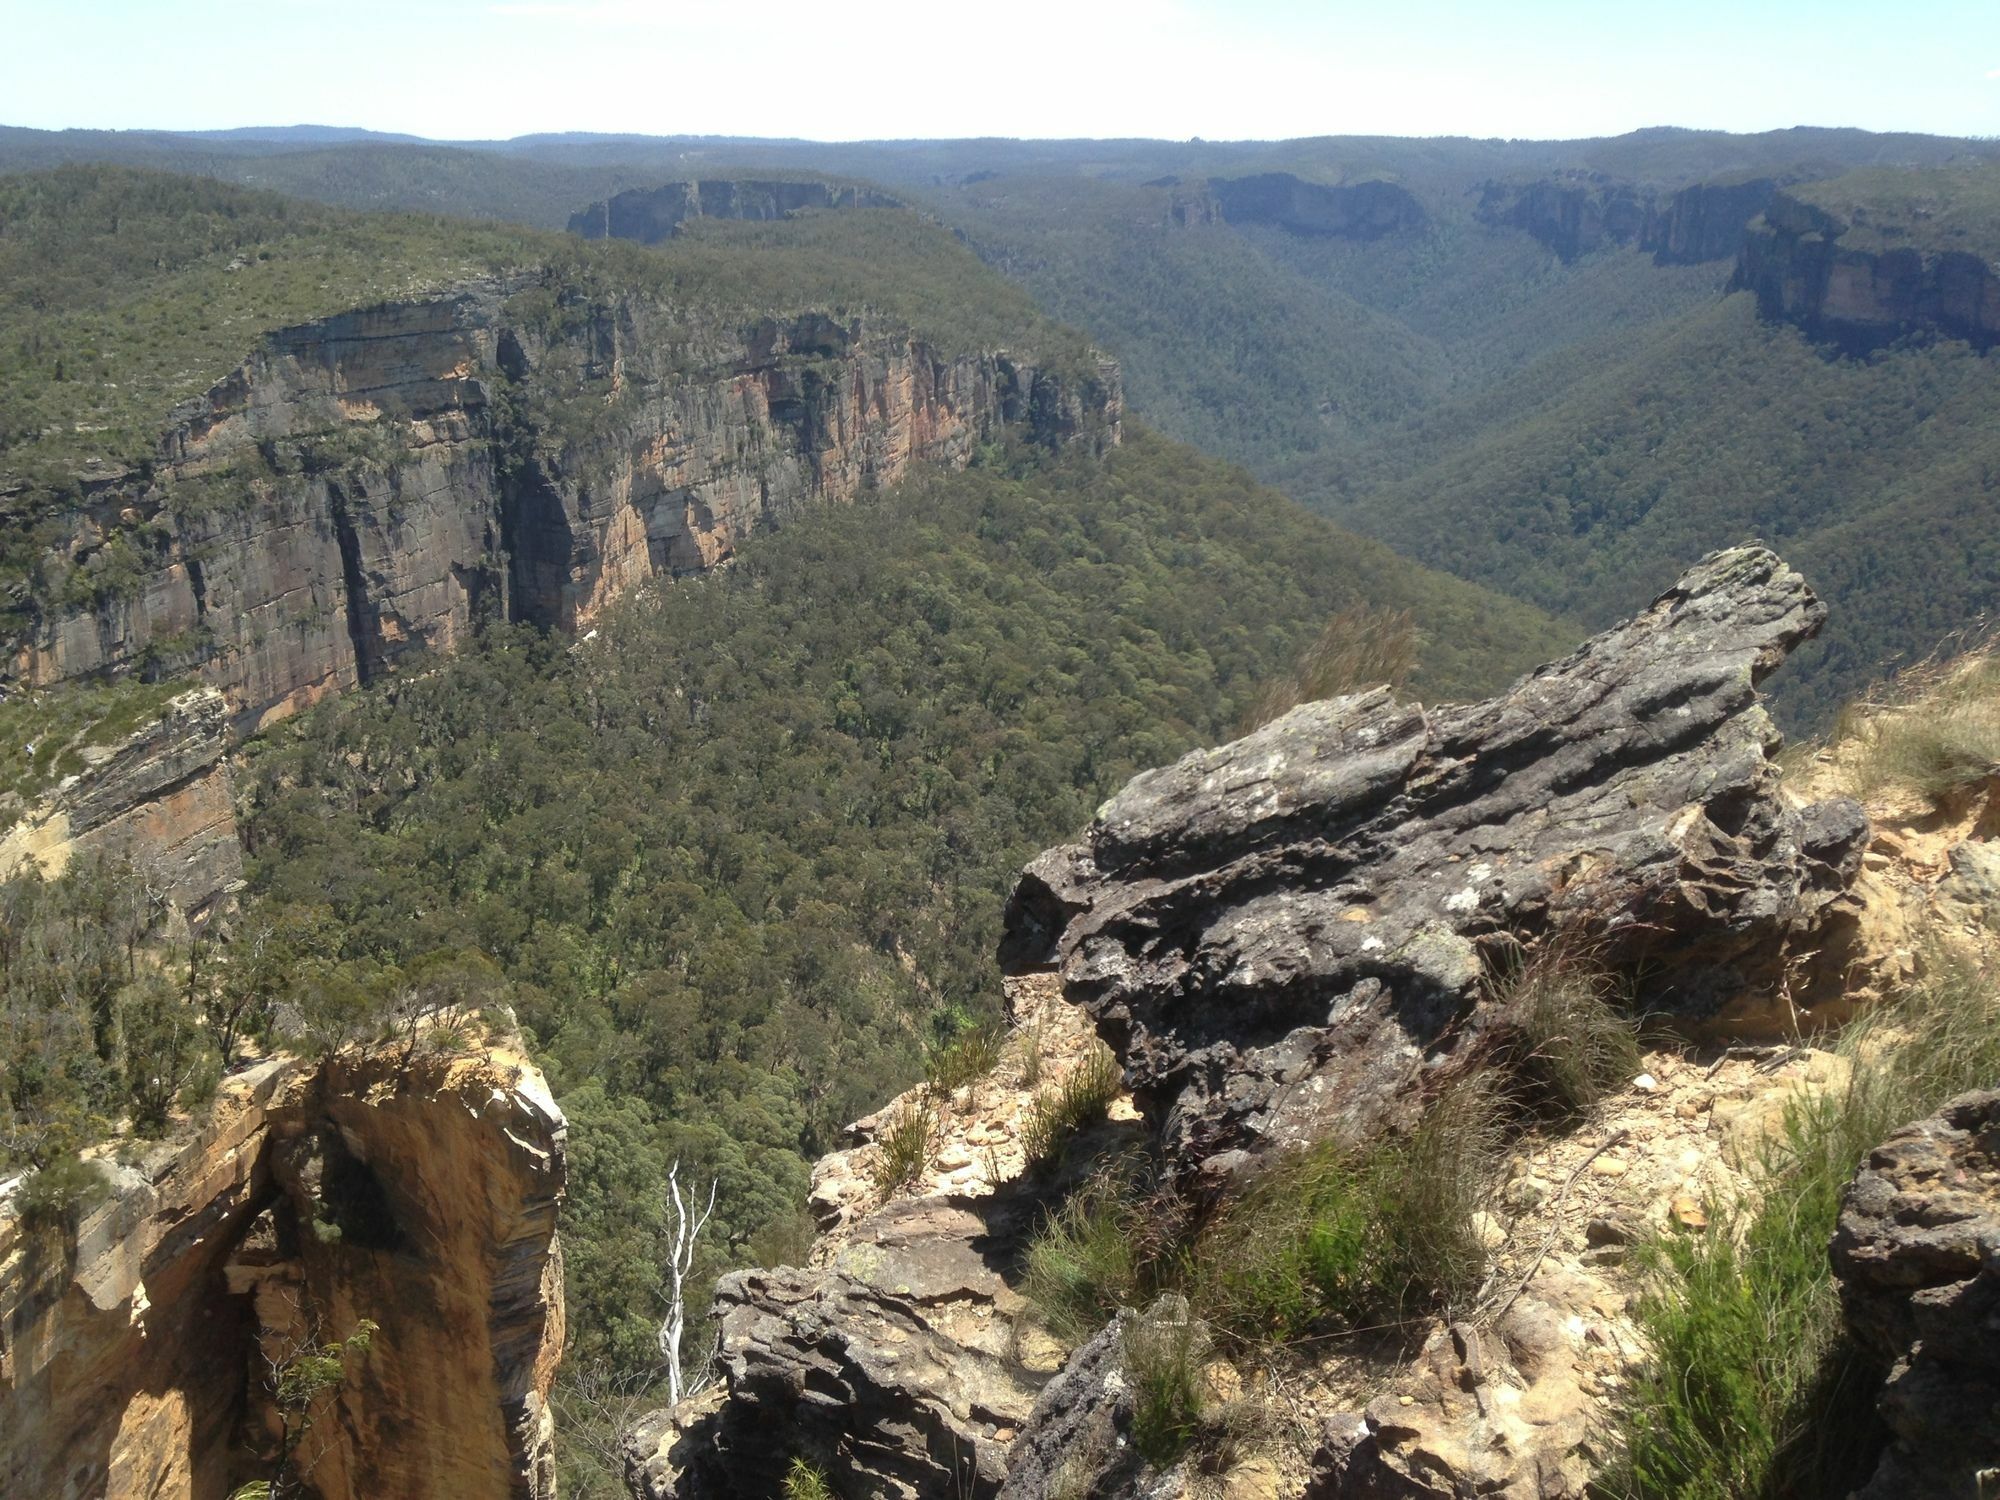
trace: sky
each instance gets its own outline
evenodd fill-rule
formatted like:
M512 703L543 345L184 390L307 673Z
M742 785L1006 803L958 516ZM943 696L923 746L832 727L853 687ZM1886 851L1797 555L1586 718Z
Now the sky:
M1804 124L2000 136L2000 0L1676 0L1516 0L1499 4L1458 0L979 0L10 0L0 0L0 124L44 127L200 129L303 123L358 126L456 140L566 130L852 139L989 136L1256 139L1335 134L1579 137L1663 124L1750 131Z

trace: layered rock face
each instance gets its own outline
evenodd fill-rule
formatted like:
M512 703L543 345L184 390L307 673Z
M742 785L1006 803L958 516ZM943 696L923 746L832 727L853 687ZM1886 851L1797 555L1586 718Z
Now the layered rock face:
M1990 259L1965 251L1933 251L1910 245L1870 249L1842 242L1854 226L1814 205L1779 193L1747 231L1732 285L1754 291L1764 317L1790 322L1850 353L1863 354L1912 333L1931 332L1965 340L1984 351L2000 339L2000 271Z
M900 328L815 314L731 326L633 293L596 300L534 278L471 283L452 296L359 311L281 332L178 420L154 472L104 486L72 520L65 552L77 561L112 543L135 548L144 563L135 588L53 611L4 649L10 675L39 686L93 674L193 669L223 694L239 733L394 670L412 653L455 651L486 618L578 626L637 581L714 566L746 536L810 504L846 500L926 462L962 467L980 444L1011 426L1046 444L1117 442L1121 409L1116 367L1106 362L1079 378L999 353L949 358Z
M0 840L0 881L32 864L51 877L60 875L72 858L93 853L127 854L144 861L153 880L185 912L206 909L241 877L242 866L229 761L228 715L222 697L212 689L197 689L171 700L162 713L36 807Z
M707 218L765 221L787 218L801 211L861 208L902 208L904 202L885 191L863 185L816 181L713 179L668 183L654 189L631 189L579 211L568 220L568 231L587 239L620 238L651 245L673 237L685 222Z
M1590 945L1603 964L1644 976L1643 1002L1691 1025L1743 1029L1771 993L1810 1003L1816 976L1837 966L1868 823L1851 800L1789 807L1768 757L1779 742L1754 688L1825 616L1803 581L1766 550L1748 548L1711 555L1643 613L1481 705L1425 709L1378 690L1303 706L1243 739L1138 777L1101 809L1082 842L1053 849L1029 864L1009 904L1001 960L1015 970L1050 964L1120 1058L1140 1111L1160 1132L1170 1171L1217 1184L1269 1147L1334 1138L1360 1140L1404 1122L1431 1086L1481 1060L1480 1038L1501 1022L1487 976L1526 945L1557 937Z
M1176 194L1173 221L1182 225L1219 219L1229 223L1270 225L1298 235L1370 240L1423 229L1429 218L1415 196L1398 184L1381 180L1334 186L1312 183L1287 173L1267 173L1239 178L1210 178L1206 194L1215 207L1211 210L1191 196Z
M1898 1130L1871 1154L1847 1191L1831 1252L1847 1322L1857 1341L1891 1371L1878 1405L1893 1440L1859 1500L1925 1495L1983 1495L2000 1475L2000 1091L1962 1095L1933 1115Z
M112 1164L113 1193L72 1231L22 1225L0 1201L0 1493L114 1500L216 1500L263 1473L273 1434L265 1355L344 1337L365 1317L381 1329L317 1417L299 1459L319 1500L396 1495L553 1500L554 1483L547 1396L562 1344L561 1280L555 1221L564 1178L564 1123L532 1065L505 1049L460 1059L421 1058L407 1071L385 1057L334 1062L321 1069L273 1060L227 1082L214 1108L192 1134Z
M1520 229L1545 244L1566 262L1613 245L1649 250L1660 264L1693 264L1736 257L1742 247L1746 226L1764 210L1779 188L1776 178L1757 178L1738 182L1693 184L1666 195L1644 184L1619 181L1600 174L1579 173L1521 183L1488 182L1483 189L1477 211L1483 222Z
M811 1205L823 1233L806 1266L730 1273L718 1285L713 1314L718 1338L710 1392L644 1418L627 1437L628 1481L639 1500L759 1500L778 1492L794 1456L821 1467L838 1493L892 1500L992 1500L1005 1480L1015 1439L1036 1406L1037 1391L1062 1364L1062 1350L1025 1320L1026 1301L1015 1287L1020 1249L1044 1211L1046 1182L1025 1181L1021 1132L1037 1087L1064 1079L1096 1046L1081 1018L1036 977L1009 986L1016 1019L1039 1050L1032 1080L1022 1058L942 1101L918 1088L850 1128L858 1143L817 1165ZM882 1134L910 1109L928 1112L935 1125L934 1148L917 1181L886 1201L874 1174Z

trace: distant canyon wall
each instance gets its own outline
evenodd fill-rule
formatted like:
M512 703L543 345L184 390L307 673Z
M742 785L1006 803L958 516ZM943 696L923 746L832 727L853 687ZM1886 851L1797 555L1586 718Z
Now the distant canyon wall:
M1064 372L1003 352L948 354L899 326L810 312L743 322L706 318L637 294L590 298L529 278L475 281L446 296L366 308L271 334L241 367L181 413L150 472L105 477L73 512L60 550L78 580L24 634L0 644L0 675L36 687L94 675L194 673L221 693L238 735L392 671L413 652L453 653L489 618L584 628L613 598L648 578L702 571L729 557L745 537L816 504L848 501L925 463L963 468L981 445L1013 430L1044 446L1117 444L1123 406L1115 363ZM94 585L93 560L110 548L126 560L115 584Z
M618 238L651 245L672 238L686 222L708 219L767 221L786 219L802 211L854 208L901 208L907 205L892 194L866 185L807 180L705 179L668 183L656 188L627 190L572 214L567 229L585 239Z
M1769 204L1779 188L1778 179L1763 177L1736 182L1693 184L1670 193L1596 174L1571 174L1522 182L1487 182L1475 213L1485 223L1523 230L1567 262L1610 246L1629 247L1652 253L1661 264L1693 264L1734 258L1741 248L1746 226Z
M1968 342L1983 351L2000 341L2000 268L1988 257L1965 250L1940 250L1911 245L1845 242L1854 226L1815 205L1780 192L1747 230L1733 285L1753 292L1765 317L1788 321L1852 354L1864 354L1912 333L1933 332Z

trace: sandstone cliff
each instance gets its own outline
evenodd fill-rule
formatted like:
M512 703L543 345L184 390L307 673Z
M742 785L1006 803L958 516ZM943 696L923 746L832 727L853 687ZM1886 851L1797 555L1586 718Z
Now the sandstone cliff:
M60 875L73 857L99 852L128 854L144 860L149 878L186 912L200 911L224 894L242 875L242 853L237 834L226 707L214 689L195 689L172 699L158 716L113 746L86 751L86 767L32 807L0 839L0 881L31 864L50 877Z
M1007 428L1049 445L1117 443L1121 406L1116 366L1057 370L1002 352L948 354L906 330L868 317L805 313L741 323L699 313L660 294L577 290L545 275L471 282L449 296L364 309L272 334L241 367L178 417L152 470L104 483L71 515L56 567L73 566L70 581L22 637L0 644L7 675L38 686L86 676L193 671L222 694L239 734L393 670L414 652L453 652L484 619L513 619L574 628L640 580L715 566L748 535L810 504L848 500L925 462L959 467Z
M571 216L567 230L586 239L619 238L652 245L672 237L683 223L706 218L770 221L789 217L801 211L855 208L904 208L903 201L884 191L864 185L810 180L753 180L713 179L668 183L654 189L632 189L593 204Z
M1934 333L1965 340L1983 351L2000 339L2000 269L1992 257L1967 249L1937 249L1913 243L1895 244L1882 234L1857 236L1855 223L1794 195L1778 193L1747 231L1732 285L1754 292L1765 317L1790 322L1850 353L1862 354L1912 333Z
M315 1331L321 1341L343 1337L366 1317L381 1329L316 1424L302 1460L317 1500L377 1500L384 1495L545 1500L554 1495L547 1396L562 1342L561 1268L554 1223L564 1181L564 1122L532 1064L504 1048L460 1058L421 1057L406 1071L387 1058L264 1062L226 1082L213 1110L178 1138L105 1160L114 1191L72 1227L23 1225L0 1192L0 1493L47 1500L216 1500L260 1474L272 1437L264 1355Z
M1670 193L1648 185L1618 180L1599 173L1580 172L1522 182L1489 182L1484 185L1476 212L1483 222L1520 229L1540 241L1566 262L1613 245L1650 251L1660 264L1692 264L1734 258L1742 247L1746 226L1766 208L1778 190L1779 179L1764 177L1735 181L1691 184Z
M1178 178L1160 178L1146 185L1170 189L1165 221L1171 229L1216 224L1271 226L1297 236L1368 240L1421 231L1431 222L1421 202L1402 185L1383 179L1336 185L1313 183L1289 173L1273 172L1237 178L1212 178L1184 183Z

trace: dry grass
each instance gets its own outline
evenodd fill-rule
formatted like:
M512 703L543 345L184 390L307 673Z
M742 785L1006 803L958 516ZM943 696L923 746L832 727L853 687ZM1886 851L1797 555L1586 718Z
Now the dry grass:
M1269 683L1243 716L1239 728L1243 734L1262 726L1301 704L1381 685L1399 690L1419 666L1419 635L1413 615L1407 610L1393 611L1363 604L1340 611L1330 619L1318 637L1301 653L1290 676Z
M1624 1004L1620 986L1579 951L1557 942L1524 958L1497 976L1491 986L1493 1002L1503 1009L1519 1041L1512 1062L1526 1086L1530 1103L1569 1116L1584 1114L1639 1073L1641 1059L1637 1022Z
M1870 698L1849 705L1840 715L1828 741L1840 782L1864 799L1892 789L1909 791L1934 803L2000 771L2000 650L1990 638L1950 660L1934 659L1908 669Z

